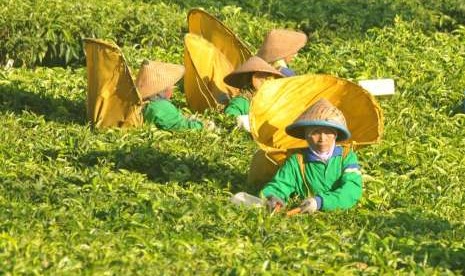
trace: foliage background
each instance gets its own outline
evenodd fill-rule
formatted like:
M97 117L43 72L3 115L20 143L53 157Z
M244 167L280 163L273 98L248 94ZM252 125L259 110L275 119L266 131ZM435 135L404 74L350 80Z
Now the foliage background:
M193 0L185 1L121 1L0 0L0 168L0 273L5 274L213 274L322 274L404 274L463 274L465 254L464 172L465 168L465 115L453 115L453 110L464 98L465 77L465 4L461 1L378 0L232 1ZM350 79L392 77L396 82L397 94L391 98L379 100L385 114L384 142L358 151L364 175L364 195L357 207L350 210L287 219L279 215L270 217L267 212L234 207L227 201L232 192L257 190L245 184L248 164L256 148L249 136L232 128L230 121L219 114L205 113L220 125L220 132L164 132L150 126L128 130L91 131L85 119L86 74L81 38L88 37L111 39L121 46L133 69L145 58L181 63L187 10L201 6L229 25L254 51L268 30L274 27L299 28L310 35L310 41L292 65L300 73L327 73ZM180 89L174 102L188 112ZM14 68L4 67L8 59L14 60Z

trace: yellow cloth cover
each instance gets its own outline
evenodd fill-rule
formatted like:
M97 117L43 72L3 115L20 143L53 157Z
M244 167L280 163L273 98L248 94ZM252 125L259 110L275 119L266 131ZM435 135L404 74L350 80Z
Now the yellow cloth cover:
M256 151L253 157L249 168L247 182L251 185L256 189L261 190L267 182L268 182L272 179L279 167L284 161L288 157L294 153L299 151L301 149L291 149L287 151L273 151L265 152L262 148Z
M255 153L251 161L248 174L247 182L253 186L256 191L261 190L267 182L271 180L279 167L277 163L263 150L259 148Z
M192 34L186 34L184 41L185 43L185 61L186 73L184 77L184 89L188 103L191 109L195 111L202 111L208 108L214 108L220 103L226 104L229 97L237 94L238 90L224 83L223 77L235 69L225 56L212 44L200 36Z
M304 148L308 146L306 141L287 135L285 129L310 106L321 98L325 98L342 111L346 119L348 128L352 135L350 139L342 142L343 145L356 147L377 143L381 138L383 130L383 118L382 111L372 95L360 86L349 81L328 75L305 75L273 80L265 82L252 99L249 115L252 135L262 151L257 152L253 159L249 173L249 181L253 184L265 184L258 181L269 181L268 175L273 176L278 166L282 164L288 155L300 148Z
M116 45L101 40L85 38L84 41L84 46L86 57L88 80L87 109L87 116L93 127L121 127L140 126L143 122L141 111L142 105L142 100L133 81L132 76L121 51Z
M189 12L188 17L189 34L185 36L185 50L184 61L186 69L184 80L184 89L186 93L187 102L190 108L195 111L201 112L208 108L216 108L221 104L227 104L229 98L236 96L239 92L236 88L230 87L223 82L224 77L240 65L252 55L247 48L237 37L233 32L217 19L203 10L194 9Z

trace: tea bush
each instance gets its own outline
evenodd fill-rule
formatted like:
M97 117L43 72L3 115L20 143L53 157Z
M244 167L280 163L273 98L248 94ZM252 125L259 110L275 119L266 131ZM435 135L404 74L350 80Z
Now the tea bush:
M39 64L62 65L79 62L83 63L82 38L87 37L94 37L113 40L120 45L141 45L149 48L154 47L166 47L180 43L182 37L181 30L185 17L171 5L162 3L151 5L140 3L133 6L132 1L95 1L91 3L87 1L65 1L59 0L45 1L15 1L2 0L2 16L0 23L0 39L1 43L0 48L2 62L9 58L14 59L17 65L32 65Z
M350 1L337 0L323 1L307 1L296 3L292 1L244 1L240 0L218 1L202 0L180 1L175 0L167 1L100 1L65 1L61 0L43 1L24 1L1 0L0 37L0 62L4 63L9 59L13 59L16 66L48 65L46 66L82 65L84 60L82 49L82 37L94 37L113 40L120 46L135 47L149 52L167 49L182 52L183 35L186 30L185 14L191 7L203 7L217 16L226 23L254 49L260 44L264 35L271 27L299 28L312 35L313 39L333 40L335 38L363 37L364 33L371 28L379 28L392 25L396 16L404 20L417 22L419 30L428 31L450 31L465 23L465 6L460 0L448 1L433 1L399 0L390 2L375 0L366 1L362 0Z
M463 4L458 1L350 1L309 1L298 6L292 1L119 1L110 6L103 2L27 1L2 1L2 14L17 15L0 18L0 44L1 62L8 58L34 67L0 68L0 274L226 274L237 275L260 274L398 274L459 275L465 273L465 223L463 177L465 169L465 115L452 115L453 108L463 100L465 61L465 29L463 25ZM232 128L231 123L220 114L206 113L220 126L217 133L188 131L171 133L146 125L140 128L91 131L85 119L86 70L82 63L81 36L96 36L114 40L121 46L132 67L137 68L143 58L152 58L181 63L186 12L192 6L203 6L217 15L255 50L269 29L278 26L305 28L311 25L313 36L292 65L299 73L324 73L352 79L391 77L396 81L396 96L379 100L385 115L385 130L382 143L358 150L364 178L364 192L361 202L351 210L288 218L280 215L270 216L265 210L234 207L228 200L232 193L253 188L246 185L246 171L256 146L248 135ZM187 112L182 92L175 92L175 103ZM74 64L67 67L41 67L40 64ZM43 22L48 22L52 34L47 38ZM158 25L151 16L161 17ZM66 59L66 49L73 53ZM390 8L383 11L381 4Z

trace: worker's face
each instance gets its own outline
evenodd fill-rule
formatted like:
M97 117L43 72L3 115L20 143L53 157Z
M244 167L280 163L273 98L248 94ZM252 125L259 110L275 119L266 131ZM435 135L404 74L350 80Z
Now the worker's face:
M161 93L163 93L162 97L169 100L172 97L175 86L171 86L171 87L166 88L164 92Z
M273 74L268 73L264 72L255 72L252 76L252 84L255 90L258 90L266 80L273 79L275 78Z
M308 144L315 150L319 152L328 152L332 146L335 142L337 135L337 131L330 127L325 127L307 127L305 130L305 137Z

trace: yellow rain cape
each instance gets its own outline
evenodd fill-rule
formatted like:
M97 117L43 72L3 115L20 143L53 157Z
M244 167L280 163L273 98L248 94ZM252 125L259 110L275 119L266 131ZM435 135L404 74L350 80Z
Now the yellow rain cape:
M86 58L88 81L87 106L87 117L93 127L101 128L104 127L121 127L140 126L144 122L141 114L142 100L133 81L132 77L121 50L114 44L100 40L87 38L83 40Z
M228 100L240 92L236 89L223 83L223 78L250 57L251 53L232 31L216 18L202 10L194 9L188 13L188 21L189 33L185 37L185 45L184 62L186 69L184 79L184 88L188 105L194 111L201 112L208 108L217 108L223 105L227 104Z
M321 98L325 98L342 111L346 119L348 128L352 135L350 139L342 142L344 146L359 147L376 143L381 139L383 128L383 117L381 109L371 94L358 85L346 80L327 75L305 75L274 80L265 82L252 99L249 116L250 116L251 133L260 148L253 158L250 168L248 178L249 183L260 186L270 180L278 168L291 153L308 146L305 140L295 138L286 134L285 128L292 123L309 107Z

